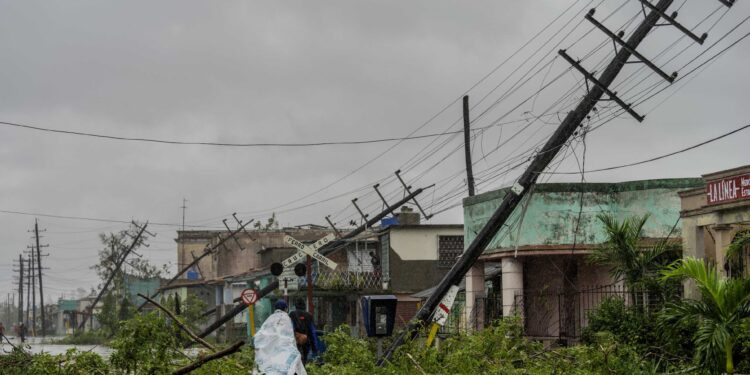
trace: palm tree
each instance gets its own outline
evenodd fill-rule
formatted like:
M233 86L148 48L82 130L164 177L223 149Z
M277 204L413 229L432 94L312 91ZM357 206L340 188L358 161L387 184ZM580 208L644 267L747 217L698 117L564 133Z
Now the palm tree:
M597 217L604 227L607 237L606 241L593 251L588 257L589 262L609 266L610 273L615 280L623 280L627 287L631 289L631 296L635 302L634 288L654 279L669 260L668 254L674 253L678 246L664 239L649 247L643 244L643 231L649 215L631 217L620 222L610 213L600 213Z
M715 268L707 265L704 261L693 258L684 258L671 265L662 272L663 280L682 279L688 278L694 281L700 294L700 300L687 299L675 304L670 304L664 311L662 317L663 324L697 322L698 328L693 338L699 362L706 368L710 367L719 370L722 356L725 361L724 369L729 375L734 373L733 351L736 338L741 329L742 322L750 316L750 278L725 278L719 275Z

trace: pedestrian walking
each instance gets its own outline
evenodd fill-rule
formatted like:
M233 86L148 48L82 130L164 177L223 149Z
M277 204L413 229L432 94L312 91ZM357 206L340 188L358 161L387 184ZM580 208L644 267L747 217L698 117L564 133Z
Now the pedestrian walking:
M294 329L295 338L298 350L302 356L303 363L307 364L309 353L311 352L316 355L318 354L318 343L316 329L313 317L310 313L306 311L306 304L304 300L300 298L295 301L295 310L289 313Z
M301 357L296 347L295 338L292 322L287 312L287 303L283 300L279 300L274 305L275 311L265 320L260 329L253 338L255 350L255 367L252 374L281 375L307 375Z

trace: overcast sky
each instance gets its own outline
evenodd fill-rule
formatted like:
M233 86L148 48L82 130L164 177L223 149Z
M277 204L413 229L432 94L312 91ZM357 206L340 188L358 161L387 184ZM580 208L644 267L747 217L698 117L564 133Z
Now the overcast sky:
M461 117L459 97L559 15L564 14L545 33L470 91L475 128L492 126L483 132L474 132L473 148L480 193L510 184L522 169L500 174L502 163L544 140L585 91L579 74L555 54L562 47L577 60L596 50L582 65L598 72L612 54L612 43L583 19L583 13L601 0L473 1L219 1L38 2L0 0L0 121L117 136L203 142L305 142L359 140L407 136L451 103L438 117L417 131L417 135L460 129L452 124ZM228 148L114 141L0 126L0 210L127 221L133 219L171 225L150 226L158 235L141 254L158 264L176 261L175 231L182 220L182 198L187 198L187 224L215 228L234 211L244 218L265 218L274 210L283 225L322 224L330 213L341 226L356 216L350 200L356 196L372 215L378 212L377 198L368 187L402 167L406 179L416 187L437 183L437 190L426 191L419 200L432 212L460 203L463 185L461 139L447 136L400 142L297 148ZM586 137L586 170L638 161L686 147L749 123L750 48L746 41L635 109L648 117L640 124L624 113ZM45 231L45 298L52 301L78 287L91 288L98 280L90 269L100 246L98 233L125 229L127 224L0 213L3 243L0 249L0 286L12 293L12 262L28 244L35 217ZM691 28L708 16L695 32L712 31L704 47L691 43L672 27L656 29L641 49L669 73L683 66L750 14L750 3L742 1L725 14L718 1L676 0L673 8L681 6L679 19ZM621 181L654 178L690 177L750 163L747 148L750 133L745 132L675 157L636 167L586 175L586 181ZM604 24L630 32L639 21L637 1L604 0L595 13L600 20L617 10ZM626 98L667 84L645 67L628 64L618 87ZM745 24L679 74L683 74L750 30ZM578 154L562 157L558 171L576 171L584 151L581 139L572 144ZM459 206L437 215L436 222L461 223L461 210ZM399 196L397 181L390 177L382 185L391 200ZM616 107L607 101L592 118L592 127ZM580 176L552 176L548 181L578 181ZM523 82L523 87L508 92L514 82Z

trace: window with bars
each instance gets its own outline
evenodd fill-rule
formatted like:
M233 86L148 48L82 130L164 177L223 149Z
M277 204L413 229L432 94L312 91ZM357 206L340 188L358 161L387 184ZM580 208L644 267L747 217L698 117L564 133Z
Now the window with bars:
M464 243L462 235L456 235L452 236L438 236L438 268L451 268L463 252L463 247Z

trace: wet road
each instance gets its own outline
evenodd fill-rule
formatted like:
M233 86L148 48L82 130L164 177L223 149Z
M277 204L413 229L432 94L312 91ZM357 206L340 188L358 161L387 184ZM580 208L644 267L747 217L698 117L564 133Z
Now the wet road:
M24 344L31 347L26 349L29 350L33 353L48 353L53 355L60 354L64 354L68 349L75 348L81 351L91 351L106 357L113 351L108 347L104 346L84 345L66 345L50 344L50 342L61 339L63 337L47 337L43 340L40 338L29 337ZM3 352L9 351L13 348L6 342L4 342L0 347ZM11 336L8 337L13 344L17 346L22 343L17 337Z

